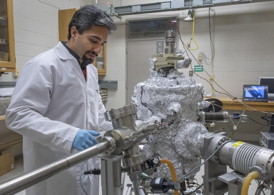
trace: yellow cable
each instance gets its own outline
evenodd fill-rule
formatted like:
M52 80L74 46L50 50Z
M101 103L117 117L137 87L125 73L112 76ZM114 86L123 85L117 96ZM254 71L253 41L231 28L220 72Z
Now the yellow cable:
M248 195L248 190L252 180L257 178L260 177L260 173L257 171L253 171L249 173L245 178L242 186L241 195Z
M174 166L173 166L172 162L166 159L161 159L160 162L162 164L167 164L169 168L171 175L173 183L174 182L178 181L177 180L177 178ZM179 195L179 191L178 190L174 190L174 195Z
M192 30L192 34L190 42L188 44L190 47L190 45L193 40L196 46L196 48L191 48L189 47L189 49L192 50L198 50L199 48L199 46L196 40L195 39L195 22L196 18L195 20L195 14L194 9L192 13L193 13Z

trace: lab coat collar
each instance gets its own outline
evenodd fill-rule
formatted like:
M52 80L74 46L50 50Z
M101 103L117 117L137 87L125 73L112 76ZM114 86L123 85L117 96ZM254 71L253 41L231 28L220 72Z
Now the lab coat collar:
M68 60L72 60L73 68L77 75L83 82L84 83L86 83L86 81L83 74L80 66L79 63L73 55L72 57L72 55L67 49L60 41L54 49L59 59L60 57L60 59L65 61Z
M61 42L60 42L72 56L76 59L80 66L82 70L86 68L87 65L92 64L93 60L85 59L83 56L84 61L80 64L80 57L71 49L65 44L67 43L63 41ZM72 58L66 58L66 56L60 55L58 55L58 51L57 50L57 54L60 59L65 60L70 59ZM63 54L63 51L62 51L60 52L59 53L59 54ZM58 44L56 47L57 47L60 45Z
M55 48L55 51L59 59L60 58L62 60L69 60L74 58L65 47L60 41Z
M80 57L70 48L66 45L67 43L68 42L61 41L61 42L69 52L71 55L75 57L75 58L79 63L80 65Z

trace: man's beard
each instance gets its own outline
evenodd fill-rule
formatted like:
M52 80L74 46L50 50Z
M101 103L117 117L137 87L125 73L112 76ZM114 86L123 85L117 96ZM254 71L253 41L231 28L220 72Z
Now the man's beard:
M97 56L98 58L98 54L94 52L86 52L83 57L83 60L86 59L92 60L93 61ZM92 54L95 58L93 59L91 59L87 57L89 54Z
M81 69L84 69L87 65L91 64L94 60L95 59L90 59L88 58L84 55L82 59L82 62L80 66L81 66Z

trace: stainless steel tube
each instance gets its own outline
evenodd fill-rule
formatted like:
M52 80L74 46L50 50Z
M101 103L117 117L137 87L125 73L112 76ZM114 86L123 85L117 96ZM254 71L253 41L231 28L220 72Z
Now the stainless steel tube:
M55 162L38 169L32 172L26 174L2 184L0 184L0 195L5 194L13 194L33 185L54 175L79 163L90 158L107 150L112 146L110 142L111 141L104 141L106 142L99 143L94 146L87 149L76 154L70 156L66 158Z
M128 6L120 6L114 7L114 15L116 14L118 18L118 16L133 15L150 13L163 12L171 11L175 11L188 10L189 8L196 9L200 8L217 7L226 6L238 4L243 4L252 3L263 2L274 1L272 0L251 0L247 1L238 1L223 3L214 3L202 5L192 6L191 5L187 6L180 7L176 8L156 9L149 10L145 11L131 11L119 13L119 9L123 9L124 7L128 8L129 7L136 6L140 6L142 10L142 5L146 5L144 4L139 4ZM118 8L118 13L117 11ZM160 2L159 4L161 4Z

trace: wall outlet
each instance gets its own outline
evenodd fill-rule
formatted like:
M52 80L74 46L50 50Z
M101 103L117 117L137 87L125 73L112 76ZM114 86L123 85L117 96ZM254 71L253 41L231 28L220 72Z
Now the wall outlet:
M203 56L204 58L203 54L204 55L203 53L198 53L198 54L197 58L200 63L203 61Z

